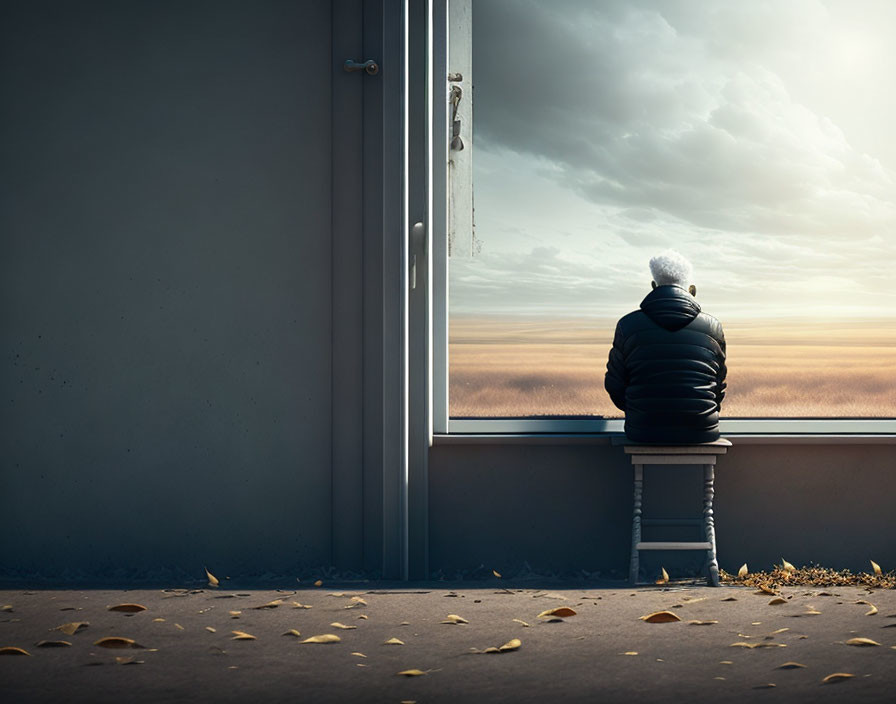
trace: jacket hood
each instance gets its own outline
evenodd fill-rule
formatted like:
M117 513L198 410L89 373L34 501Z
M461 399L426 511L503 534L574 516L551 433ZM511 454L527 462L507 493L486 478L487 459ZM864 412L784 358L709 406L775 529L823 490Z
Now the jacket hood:
M701 311L701 307L690 293L677 285L663 285L657 287L648 294L640 304L640 308L653 322L670 331L676 331L688 325Z

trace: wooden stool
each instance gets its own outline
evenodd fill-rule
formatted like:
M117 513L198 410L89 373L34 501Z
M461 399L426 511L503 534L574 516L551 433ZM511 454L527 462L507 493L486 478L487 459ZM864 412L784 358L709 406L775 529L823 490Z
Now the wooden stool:
M708 575L707 580L710 586L719 586L719 578L713 512L714 482L714 468L717 456L725 454L731 445L731 441L721 438L713 442L693 445L667 446L624 443L625 453L631 455L634 472L634 501L630 571L630 584L635 585L638 579L639 565L639 551L644 550L705 550L707 554ZM643 465L702 465L704 469L704 497L702 518L690 519L642 519ZM642 542L641 537L641 525L704 525L704 542Z

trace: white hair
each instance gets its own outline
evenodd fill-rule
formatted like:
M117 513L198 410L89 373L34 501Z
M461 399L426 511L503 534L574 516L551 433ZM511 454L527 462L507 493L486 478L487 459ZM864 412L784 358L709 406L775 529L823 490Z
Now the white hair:
M665 285L674 284L685 287L692 283L693 268L690 262L677 251L669 249L650 259L649 265L652 276L657 285Z

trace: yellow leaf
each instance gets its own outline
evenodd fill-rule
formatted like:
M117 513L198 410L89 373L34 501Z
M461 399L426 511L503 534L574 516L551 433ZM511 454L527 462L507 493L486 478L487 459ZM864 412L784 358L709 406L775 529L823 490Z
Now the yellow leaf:
M659 584L669 583L669 576L666 570L661 565L661 575L660 579L655 583Z
M42 640L36 643L36 647L68 647L72 645L72 643L68 641L60 640Z
M751 649L757 648L780 647L786 647L786 644L769 642L748 643L746 642L735 642L728 647L743 647Z
M776 669L794 669L805 668L806 665L796 662L791 661L778 666Z
M513 622L517 622L525 627L529 627L531 625L526 622L520 619L514 617Z
M122 665L135 664L142 664L146 661L141 660L137 660L134 656L116 656L115 658L116 664Z
M456 614L450 614L440 623L451 624L465 624L469 623L466 619Z
M357 604L365 606L367 605L367 603L362 597L358 596L351 596L351 601Z
M863 647L874 646L880 646L881 644L873 640L863 637L855 637L857 638L852 638L846 641L847 645Z
M216 633L216 629L214 627L206 626L206 630L211 633Z
M737 598L732 596L730 596L722 599L720 600L724 602L737 601Z
M256 640L255 636L239 630L235 630L231 632L235 635L233 635L232 640Z
M351 655L365 658L367 657L366 655L360 652L352 652Z
M306 643L318 643L323 644L340 642L341 638L337 635L333 634L323 634L321 635L313 636L305 639L301 642Z
M312 606L299 603L300 602L293 601L292 603L294 608L308 609L312 608Z
M346 625L339 622L334 622L329 625L332 627L346 630L355 629L357 628L357 626L351 625Z
M368 620L368 616L365 614L360 614L358 617L358 619Z
M688 625L709 625L716 624L719 622L716 620L692 620L688 621Z
M179 630L184 630L184 627L178 623L174 623L175 627Z
M395 673L398 675L409 676L407 677L414 676L419 676L427 674L419 669L410 669Z
M500 650L496 647L490 647L481 652L486 653L500 653Z
M6 604L8 605L0 605L0 612L11 612L14 610L13 609L12 605Z
M208 581L208 586L215 588L219 586L219 580L213 575L209 571L206 566L205 570L207 575Z
M787 600L783 598L779 597L775 597L767 603L770 605L777 605L786 604Z
M301 635L299 631L295 629L291 629L286 632L282 634L280 634L284 636L288 635L296 637L298 637Z
M74 622L70 623L66 623L52 630L58 630L62 632L67 635L73 635L77 632L83 628L86 628L89 624L89 622Z
M231 617L234 618L238 618L241 614L242 612L238 610L234 611L235 610L232 610L228 612Z
M874 575L881 575L882 573L881 567L874 561L870 560L871 565L873 570Z
M739 569L737 575L740 578L746 577L749 573L748 570L747 563L744 563Z
M759 584L759 593L764 593L772 595L776 595L777 593L773 588L766 584Z
M397 638L393 637L385 641L384 644L403 645L404 645L404 642Z
M158 617L153 619L153 622L164 622L167 620L164 618Z
M498 578L501 578L501 574L497 572L497 571L493 569L493 575Z
M854 677L854 675L849 673L845 673L837 672L838 673L833 673L823 678L822 683L834 683L838 682Z
M108 607L108 610L113 611L129 613L137 613L146 610L146 607L139 604L125 603L121 604L115 605Z
M879 612L876 606L865 600L859 600L854 603L861 604L870 606L870 610L864 614L867 616L875 615Z
M18 647L10 646L5 647L0 647L0 655L23 655L30 656L30 653L23 649Z
M669 611L659 611L640 617L641 620L650 623L665 623L676 622L681 620L677 615Z
M553 617L558 617L562 618L574 616L578 613L570 607L562 606L541 612L538 616L538 618Z
M782 557L782 566L785 571L789 573L795 571L796 568L790 563Z
M334 597L344 597L346 593L342 592L333 592L335 593L330 593L327 595Z
M322 580L319 579L314 582L314 586L319 587L321 587L323 583L322 584Z
M509 641L501 646L499 646L499 651L504 652L519 649L521 646L521 640L514 638Z
M277 599L264 604L257 606L250 608L257 609L272 609L277 607L282 604L283 599Z
M639 653L636 651L627 651L621 654L629 656L637 656Z
M132 639L120 637L105 637L93 642L95 646L110 648L142 648L145 647L137 643Z

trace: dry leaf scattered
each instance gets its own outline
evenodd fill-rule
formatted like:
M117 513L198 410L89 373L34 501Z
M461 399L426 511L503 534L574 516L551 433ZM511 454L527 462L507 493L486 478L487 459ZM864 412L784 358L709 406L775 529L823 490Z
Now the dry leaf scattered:
M669 576L666 570L661 566L661 574L660 578L656 580L655 584L664 584L669 582Z
M867 616L875 615L879 612L876 606L865 600L859 600L854 603L858 604L862 604L866 605L870 607L869 611L864 614Z
M468 621L462 617L456 614L448 614L445 619L440 623L447 624L468 624Z
M216 589L219 585L219 580L212 574L210 572L206 566L205 569L208 581L208 586Z
M233 635L232 640L256 640L255 636L248 633L241 631L235 630L231 632L235 635Z
M529 627L531 625L526 622L520 619L516 618L515 617L512 621L520 624L525 627Z
M691 620L687 621L688 625L699 625L699 626L716 624L719 622L716 620Z
M834 683L843 681L850 678L854 677L854 675L849 673L839 673L833 673L823 678L822 683Z
M323 583L322 584L322 580L318 579L312 584L317 587L321 587Z
M665 623L676 622L681 620L677 615L669 611L659 611L640 617L640 619L648 623Z
M216 633L216 629L215 628L210 626L205 626L206 630L211 633Z
M51 630L56 630L60 631L66 635L73 635L82 629L89 626L89 622L71 622L59 626Z
M72 645L72 643L68 641L62 640L42 640L36 643L36 647L40 647L44 648L49 647L68 647Z
M862 637L856 637L848 640L846 642L847 645L861 647L880 646L881 644L875 641L868 638Z
M128 603L124 603L111 606L109 606L107 610L128 613L136 613L147 610L145 606L138 604Z
M302 643L313 643L324 644L340 642L341 638L337 635L333 634L323 634L310 637L302 641Z
M877 574L872 565L872 572L853 573L849 570L839 570L817 566L802 567L789 571L777 566L770 572L753 572L743 576L730 574L720 569L720 578L722 583L755 587L778 585L827 587L838 586L863 586L884 589L896 589L896 571ZM775 594L774 590L766 593Z
M135 642L133 639L121 637L104 637L94 642L94 645L100 647L116 649L129 648L143 648L145 647Z
M768 602L769 605L777 605L786 604L787 600L781 597L775 597Z
M8 604L6 605L0 605L0 612L12 612L13 610L13 606Z
M498 578L501 578L501 574L497 572L497 571L493 569L493 575Z
M341 629L346 630L356 629L358 626L350 625L346 625L339 622L334 622L329 625L332 627Z
M352 652L351 655L365 658L367 657L366 655L360 652Z
M279 607L283 601L282 599L277 599L258 606L250 607L257 610L264 609L271 609Z
M285 636L289 636L298 637L301 635L299 631L295 629L290 629L282 634L280 635Z
M747 576L749 573L747 563L744 563L739 569L737 575L739 578L743 578Z
M876 561L870 560L870 564L871 564L874 575L880 576L882 575L882 571L880 565L875 562Z
M553 617L564 618L574 616L578 613L570 607L561 606L563 607L558 607L544 611L538 614L537 618L548 618Z
M393 637L383 642L385 643L383 644L400 645L405 645L405 643L399 639L395 637Z
M806 665L796 662L791 661L778 666L776 669L794 669L805 668Z
M30 656L30 653L23 649L18 647L12 646L7 646L5 647L0 647L0 655L21 655Z
M418 669L411 669L402 671L396 673L397 675L408 676L408 677L425 675L426 673Z
M782 557L782 568L787 572L791 573L796 571L795 566L790 563Z

